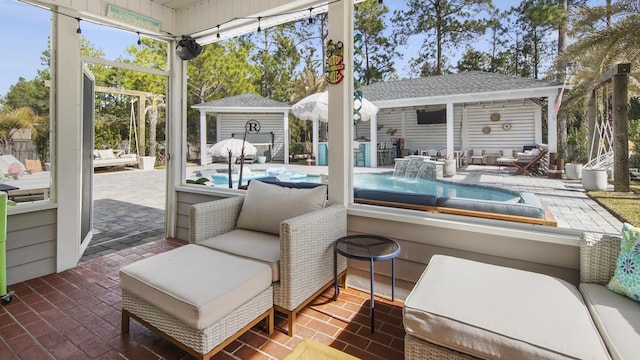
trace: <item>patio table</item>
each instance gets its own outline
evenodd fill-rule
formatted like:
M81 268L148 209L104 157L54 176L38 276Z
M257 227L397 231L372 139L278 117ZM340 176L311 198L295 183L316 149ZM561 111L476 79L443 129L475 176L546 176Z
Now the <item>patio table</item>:
M374 293L374 261L392 260L392 301L395 301L395 259L399 254L401 249L399 244L395 241L381 236L371 235L350 235L338 239L334 244L334 284L335 288L334 297L336 301L339 294L339 288L337 280L337 255L339 254L349 258L360 260L365 260L370 262L370 284L371 304L370 308L371 328L371 332L374 333L374 310L375 306Z

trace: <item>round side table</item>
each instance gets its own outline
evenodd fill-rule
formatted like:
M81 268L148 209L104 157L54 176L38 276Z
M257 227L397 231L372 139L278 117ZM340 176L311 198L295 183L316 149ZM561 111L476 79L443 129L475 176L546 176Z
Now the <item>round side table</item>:
M371 235L353 235L339 238L334 244L334 285L335 289L334 296L335 301L339 294L339 288L337 280L337 255L339 254L352 259L370 261L370 282L371 304L370 308L371 328L371 332L374 333L374 261L392 260L392 301L395 301L395 259L399 254L401 249L399 244L395 241L381 236Z

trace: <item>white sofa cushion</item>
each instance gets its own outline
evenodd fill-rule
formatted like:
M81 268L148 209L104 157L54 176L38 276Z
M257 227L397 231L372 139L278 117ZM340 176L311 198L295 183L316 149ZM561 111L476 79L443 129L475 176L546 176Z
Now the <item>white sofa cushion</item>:
M439 345L483 358L524 359L578 358L583 359L609 359L608 354L577 288L562 280L545 275L435 254L405 302L403 319L405 330L410 335Z
M116 159L116 157L113 151L113 149L106 149L104 150L97 150L99 159L101 160L105 160Z
M264 183L257 180L252 180L250 185L247 190L240 214L237 221L237 228L266 232L279 235L280 231L280 223L285 220L310 212L323 208L326 202L327 188L323 186L307 189L290 188Z
M280 243L280 239L278 235L267 233L241 229L237 229L206 240L199 243L201 245L218 250L252 259L258 260L270 266L272 273L272 281L275 282L279 281Z
M124 290L179 319L187 325L197 329L203 329L230 313L247 301L271 286L271 272L269 266L265 264L193 244L189 244L136 262L120 269L120 287Z
M590 311L593 319L613 359L640 359L640 304L622 295L617 294L609 290L604 286L597 284L592 284L582 283L579 288Z

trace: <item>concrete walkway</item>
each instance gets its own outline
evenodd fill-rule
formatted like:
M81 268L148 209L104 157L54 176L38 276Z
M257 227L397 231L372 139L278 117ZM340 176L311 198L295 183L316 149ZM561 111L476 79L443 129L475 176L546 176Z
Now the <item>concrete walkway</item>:
M164 222L165 210L165 189L166 179L164 170L150 170L144 171L132 169L125 169L111 172L102 171L96 172L94 176L94 235L81 260L86 260L122 249L163 238L165 234Z
M133 169L96 173L94 177L94 237L83 256L83 260L164 237L165 181L165 170L142 171ZM546 203L557 219L559 228L619 234L623 224L605 209L587 196L579 181L560 180L543 177L513 176L511 168L488 166L471 165L465 168L458 168L456 176L444 180L472 184L479 184L535 193ZM326 166L287 165L277 164L251 164L246 167L252 170L263 170L268 166L286 167L299 172L316 175L329 173ZM355 172L391 172L393 168L382 168L374 169L357 167ZM194 173L204 168L226 168L226 164L214 164L204 167L189 168L190 173Z

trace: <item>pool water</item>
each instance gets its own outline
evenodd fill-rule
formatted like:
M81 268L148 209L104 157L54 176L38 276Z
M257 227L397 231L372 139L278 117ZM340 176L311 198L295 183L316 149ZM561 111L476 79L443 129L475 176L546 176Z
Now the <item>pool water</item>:
M469 185L438 180L409 178L394 176L390 173L383 173L381 174L356 174L354 181L354 186L360 188L376 190L382 190L437 195L439 197L453 197L500 201L513 201L519 199L518 193L494 188Z

